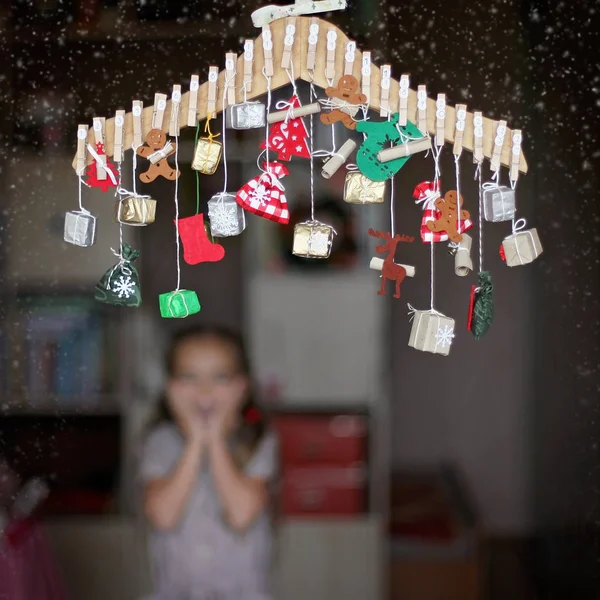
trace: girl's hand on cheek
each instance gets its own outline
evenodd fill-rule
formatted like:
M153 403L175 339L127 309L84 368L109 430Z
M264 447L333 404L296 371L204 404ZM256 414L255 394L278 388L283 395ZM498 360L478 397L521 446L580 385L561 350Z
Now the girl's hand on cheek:
M168 388L168 398L176 419L182 428L186 436L192 440L206 443L207 435L207 418L197 408L194 400L192 391L184 383L176 382L172 382Z

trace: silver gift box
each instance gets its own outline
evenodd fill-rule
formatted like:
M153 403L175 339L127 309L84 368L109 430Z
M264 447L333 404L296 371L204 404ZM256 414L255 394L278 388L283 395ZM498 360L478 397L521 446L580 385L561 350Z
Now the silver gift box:
M246 102L229 106L226 110L226 128L244 130L265 127L266 123L266 110L265 105L259 102Z
M65 214L64 229L64 241L82 247L87 247L91 246L95 243L96 235L96 217L86 211L70 211Z
M455 320L437 312L414 310L413 321L408 345L418 350L446 356L449 354L454 337Z
M483 189L483 198L484 218L490 222L501 222L513 219L516 211L515 196L515 191L509 187L503 186L491 186Z
M208 200L208 215L210 223L210 229L213 237L229 237L238 235L243 232L246 226L245 211L237 202L234 194L224 192L215 195Z

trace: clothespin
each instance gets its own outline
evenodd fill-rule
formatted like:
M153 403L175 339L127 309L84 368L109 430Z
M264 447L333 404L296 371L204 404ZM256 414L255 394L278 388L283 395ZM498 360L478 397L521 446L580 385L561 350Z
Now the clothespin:
M115 115L114 140L113 160L117 163L122 162L123 158L124 132L125 110L117 110Z
M87 152L87 139L89 127L84 124L79 124L77 134L77 163L76 172L78 176L83 176L87 164L86 156Z
M365 51L362 55L362 64L361 68L362 82L362 93L366 96L367 100L366 102L367 106L370 104L371 93L370 89L371 85L371 51Z
M208 83L207 113L207 115L214 115L216 111L217 101L217 94L218 78L219 70L217 66L209 66Z
M419 85L417 93L417 124L420 131L425 135L426 135L428 131L427 122L427 91L425 85Z
M198 100L199 80L199 76L195 74L191 76L190 84L188 109L187 124L189 127L193 127L197 125L197 112Z
M389 104L389 93L391 81L391 66L388 64L381 66L381 87L380 110L380 116L387 117L390 111Z
M408 99L409 95L410 79L408 74L402 74L399 84L399 126L406 126L408 121Z
M262 36L264 56L264 63L265 75L268 77L272 77L274 73L273 64L273 46L271 30L269 25L263 25L262 30Z
M94 117L93 120L93 125L95 140L96 145L100 144L104 147L105 117ZM107 179L107 173L103 165L106 165L106 156L105 151L99 154L102 160L102 164L97 164L97 179L101 181Z
M254 54L254 41L250 39L246 39L244 45L244 71L243 82L244 88L247 92L251 92L252 82L252 77Z
M180 112L182 95L181 94L181 84L174 84L171 100L171 111L169 129L169 135L175 137L180 135Z
M512 131L511 163L509 176L511 183L516 184L519 176L519 170L521 153L522 135L521 130L516 129Z
M292 53L296 28L296 17L288 17L286 23L286 31L284 39L284 48L282 58L281 67L284 69L289 69L292 58Z
M479 163L483 162L484 158L483 147L483 116L481 111L475 111L473 121L474 140L473 157L474 163Z
M438 94L436 102L436 132L435 145L439 147L444 145L445 141L445 129L446 107L446 98L445 94Z
M226 105L229 106L234 105L236 101L236 96L235 92L236 86L236 65L237 55L234 53L227 53L225 63L225 74L226 96Z
M356 51L356 41L349 41L346 46L345 58L344 71L344 75L353 75L354 66Z
M138 100L134 100L132 104L133 130L133 144L134 148L140 147L143 143L142 117L143 107L143 102Z
M491 170L495 172L500 169L500 165L502 149L504 144L504 140L506 133L506 128L507 122L503 120L498 122L496 129L492 154L490 165Z
M329 29L327 33L327 48L326 61L325 78L329 81L333 81L335 78L335 58L337 39L337 32L333 29Z
M453 151L453 155L459 156L462 154L463 144L463 139L466 122L467 112L467 106L463 104L458 104L455 111L456 115L455 131Z
M152 125L152 129L161 129L162 131L164 117L164 113L166 109L167 95L160 93L155 94L153 109Z
M318 42L319 30L319 19L313 17L310 22L309 31L308 41L307 64L307 70L313 72L314 72L316 59L316 51Z

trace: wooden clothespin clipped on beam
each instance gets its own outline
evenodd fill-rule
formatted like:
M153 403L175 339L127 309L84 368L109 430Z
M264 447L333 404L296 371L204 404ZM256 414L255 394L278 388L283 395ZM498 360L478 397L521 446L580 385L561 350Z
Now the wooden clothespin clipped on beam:
M325 77L331 85L335 77L335 59L337 44L337 32L333 29L329 29L327 33L327 45L326 62Z
M244 56L243 87L246 93L251 92L252 84L253 65L254 57L254 41L250 39L246 39L244 45Z
M428 132L427 121L427 91L425 85L419 85L417 93L417 125L419 130L426 136Z
M113 158L116 163L121 163L123 160L124 132L125 116L125 110L117 110L115 115L114 126L114 143Z
M483 142L483 116L481 111L475 111L473 121L474 142L473 149L473 162L478 164L482 163L484 159Z
M93 125L96 148L98 149L100 144L104 150L98 153L101 159L102 164L97 163L97 179L100 181L107 179L107 173L103 165L106 165L105 142L104 143L105 117L95 117L93 120Z
M259 28L281 18L304 15L308 15L345 9L347 5L347 0L295 0L295 3L285 6L280 6L270 5L259 8L252 13L252 21L254 26Z
M209 66L208 83L207 108L207 115L213 115L216 113L217 103L217 93L219 68L216 66Z
M353 73L356 54L356 41L349 41L346 46L344 66L344 75L352 75Z
M410 80L409 75L403 74L400 79L399 86L399 119L398 126L406 126L408 121L408 101L410 84Z
M512 131L511 163L509 175L509 178L513 187L515 186L519 176L519 169L521 156L522 136L521 130L516 129Z
M197 113L198 105L199 81L199 76L195 74L191 76L190 84L187 123L188 127L194 127L197 125L198 117Z
M463 104L457 104L455 112L456 116L454 140L453 153L456 157L462 155L463 145L463 140L466 123L467 111L467 106Z
M181 85L175 84L173 88L171 100L171 111L169 127L169 135L175 137L180 135L180 114L182 94L181 93Z
M281 66L284 70L289 69L292 62L292 55L296 29L296 17L288 17L286 24L286 28L284 40L284 50L283 50Z
M76 172L79 177L84 175L87 164L87 141L89 126L84 124L79 124L77 134L77 161Z
M162 130L164 118L164 113L166 109L167 99L166 94L156 93L155 95L153 109L152 125L152 129L158 129Z
M225 63L225 80L226 106L230 106L236 104L236 69L237 55L234 53L227 53Z
M362 92L367 98L366 102L367 106L370 104L371 92L371 51L364 51L362 54L362 63L361 67L362 85Z
M308 41L307 62L307 70L314 73L315 66L316 60L316 53L318 41L319 31L319 19L313 17L310 22L309 31Z
M498 122L496 129L490 167L493 172L499 171L501 164L501 157L506 131L507 122L503 120Z
M132 104L133 133L133 147L136 148L143 144L142 114L143 110L143 102L138 100L134 100Z
M445 129L446 107L446 98L445 94L438 94L436 102L436 130L435 145L439 147L443 146L445 142Z
M272 77L274 73L273 64L273 47L272 36L270 26L267 24L262 27L262 37L264 57L264 68L266 77Z
M387 117L390 111L389 102L389 97L391 81L391 65L387 64L381 67L381 79L380 116L383 117Z

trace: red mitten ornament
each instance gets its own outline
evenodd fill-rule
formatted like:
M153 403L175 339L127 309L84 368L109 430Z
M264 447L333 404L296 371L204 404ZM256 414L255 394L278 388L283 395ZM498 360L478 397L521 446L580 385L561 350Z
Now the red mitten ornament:
M98 188L107 193L109 187L116 187L116 182L117 172L116 167L105 158L105 163L104 168L107 172L105 179L98 179L97 166L97 161L95 160L91 163L87 170L87 176L86 183L92 188ZM106 157L103 143L96 143L96 152L101 157ZM113 177L110 176L109 172L112 173Z
M203 262L218 262L224 257L225 253L224 247L209 240L207 234L204 224L204 214L200 214L180 219L177 222L180 237L182 241L184 249L184 259L187 264L194 265Z
M268 163L264 162L263 167L266 171L249 181L237 192L236 200L242 208L264 218L286 225L289 221L289 212L284 188L278 178L289 174L288 168L277 162Z
M310 158L310 153L308 145L308 132L301 117L286 121L275 123L271 126L268 139L269 149L277 151L279 160L289 161L293 155L305 158ZM286 106L293 108L297 108L301 106L298 96L294 95L290 99ZM259 148L265 149L267 145L266 141L263 141Z

